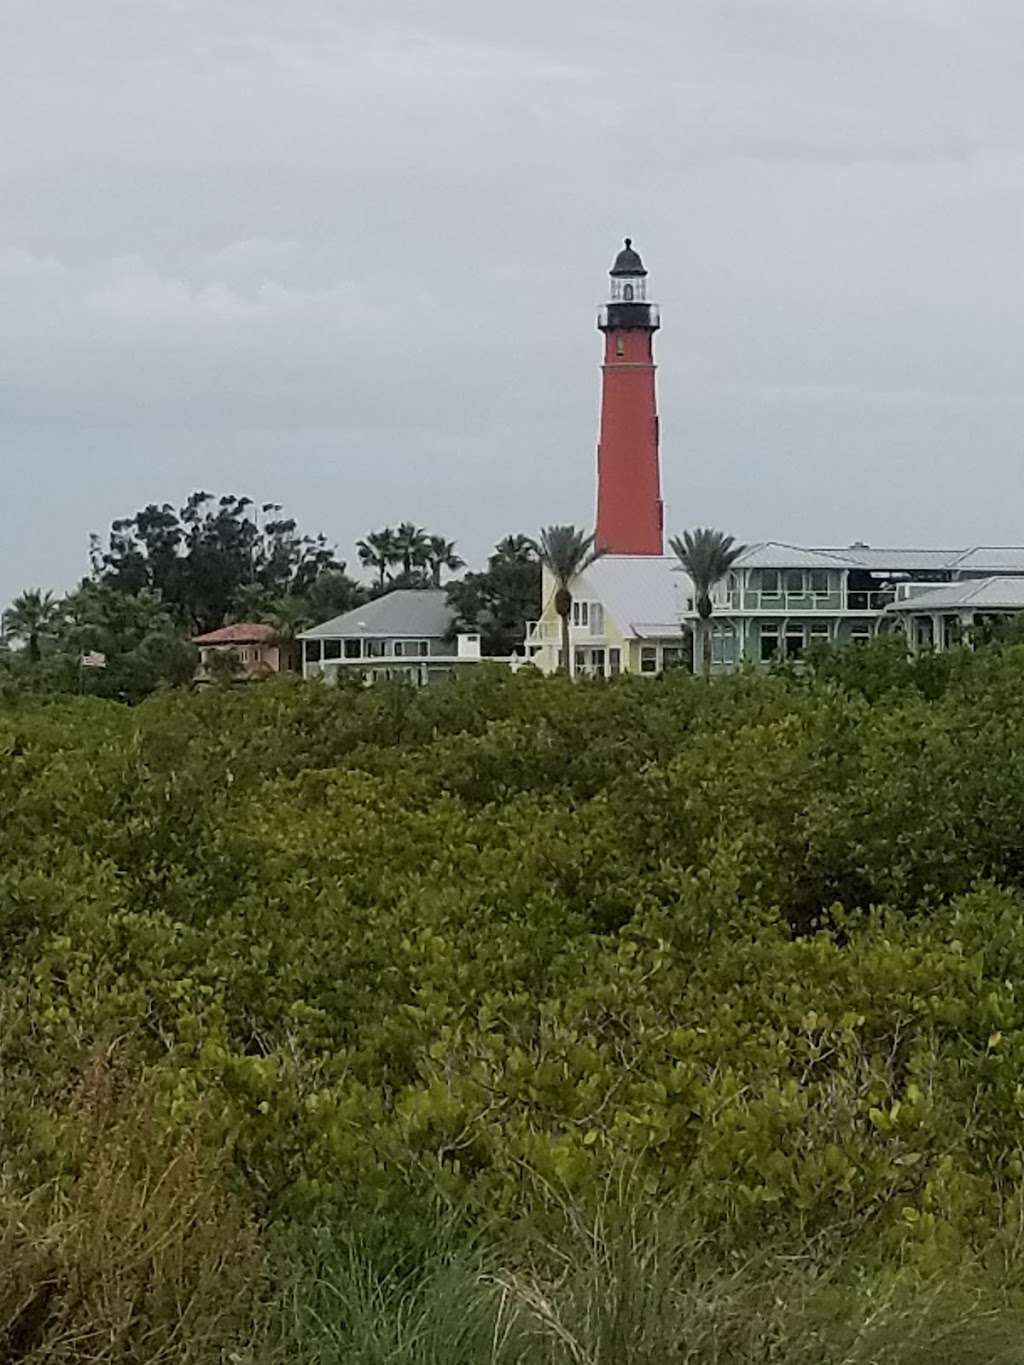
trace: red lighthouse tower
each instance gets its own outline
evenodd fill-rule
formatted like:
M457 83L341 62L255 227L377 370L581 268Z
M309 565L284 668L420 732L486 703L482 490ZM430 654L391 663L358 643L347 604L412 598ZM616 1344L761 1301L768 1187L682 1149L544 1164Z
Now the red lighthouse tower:
M663 508L660 485L659 430L656 401L653 337L660 324L658 307L646 300L646 269L628 237L612 266L609 302L599 311L598 326L605 338L598 462L596 548L609 554L659 555L663 554Z

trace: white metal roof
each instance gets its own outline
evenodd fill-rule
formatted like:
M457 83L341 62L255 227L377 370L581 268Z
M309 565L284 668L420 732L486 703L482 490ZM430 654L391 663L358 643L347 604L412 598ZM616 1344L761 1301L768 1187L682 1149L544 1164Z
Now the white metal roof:
M624 634L649 637L656 632L651 623L673 623L657 629L657 633L678 634L680 615L687 610L692 584L675 556L636 556L604 555L593 563L573 585L573 595L578 598L589 596L602 602L606 612Z
M988 577L944 585L891 604L886 610L895 612L926 613L937 611L966 610L978 611L991 610L1024 610L1024 577Z

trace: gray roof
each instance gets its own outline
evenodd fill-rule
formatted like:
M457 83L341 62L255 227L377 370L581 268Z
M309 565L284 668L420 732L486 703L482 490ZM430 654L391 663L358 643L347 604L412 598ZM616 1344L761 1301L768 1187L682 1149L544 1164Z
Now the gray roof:
M904 572L997 573L1024 572L1024 547L978 547L970 549L926 549L880 548L858 543L847 547L800 547L778 542L751 544L737 562L737 567L774 569L839 567L868 570L877 573L899 573Z
M991 574L1024 572L1024 548L1016 547L976 547L961 553L951 566L956 572L979 572Z
M860 561L852 557L853 552L804 548L777 542L765 542L750 545L736 561L736 568L756 568L775 569L798 568L861 568Z
M878 573L923 572L940 572L949 569L952 563L963 552L959 550L941 549L913 549L884 547L880 548L863 545L854 545L841 552L855 561L856 565Z
M445 589L398 589L301 633L298 639L313 639L354 637L405 638L417 639L442 638L449 632L456 615L448 604Z
M981 579L967 580L938 587L890 604L888 611L929 613L935 611L966 610L974 611L997 610L1024 610L1024 579L1017 577L990 577Z

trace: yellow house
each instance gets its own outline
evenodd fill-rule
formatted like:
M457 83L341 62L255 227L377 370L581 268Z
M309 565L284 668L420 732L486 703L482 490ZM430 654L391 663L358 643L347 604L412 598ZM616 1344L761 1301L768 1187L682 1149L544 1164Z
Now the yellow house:
M572 584L573 605L570 626L570 669L574 676L614 677L621 673L657 674L672 667L693 667L692 585L675 556L604 555L587 568ZM545 569L542 594L543 610L540 619L527 625L526 658L544 672L555 672L561 665L561 621L554 607L555 582Z

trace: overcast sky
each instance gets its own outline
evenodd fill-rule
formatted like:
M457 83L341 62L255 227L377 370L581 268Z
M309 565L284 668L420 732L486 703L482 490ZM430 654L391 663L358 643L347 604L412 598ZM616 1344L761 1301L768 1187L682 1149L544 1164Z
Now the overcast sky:
M86 569L88 533L150 501L180 503L196 487L281 502L310 531L324 531L354 563L353 542L368 529L409 518L450 535L475 562L501 534L592 518L600 346L593 319L622 236L633 236L664 318L658 350L668 528L714 523L746 540L927 545L1024 543L1024 7L1014 0L524 0L0 0L0 303L0 466L3 500L0 601L33 584L64 590Z

